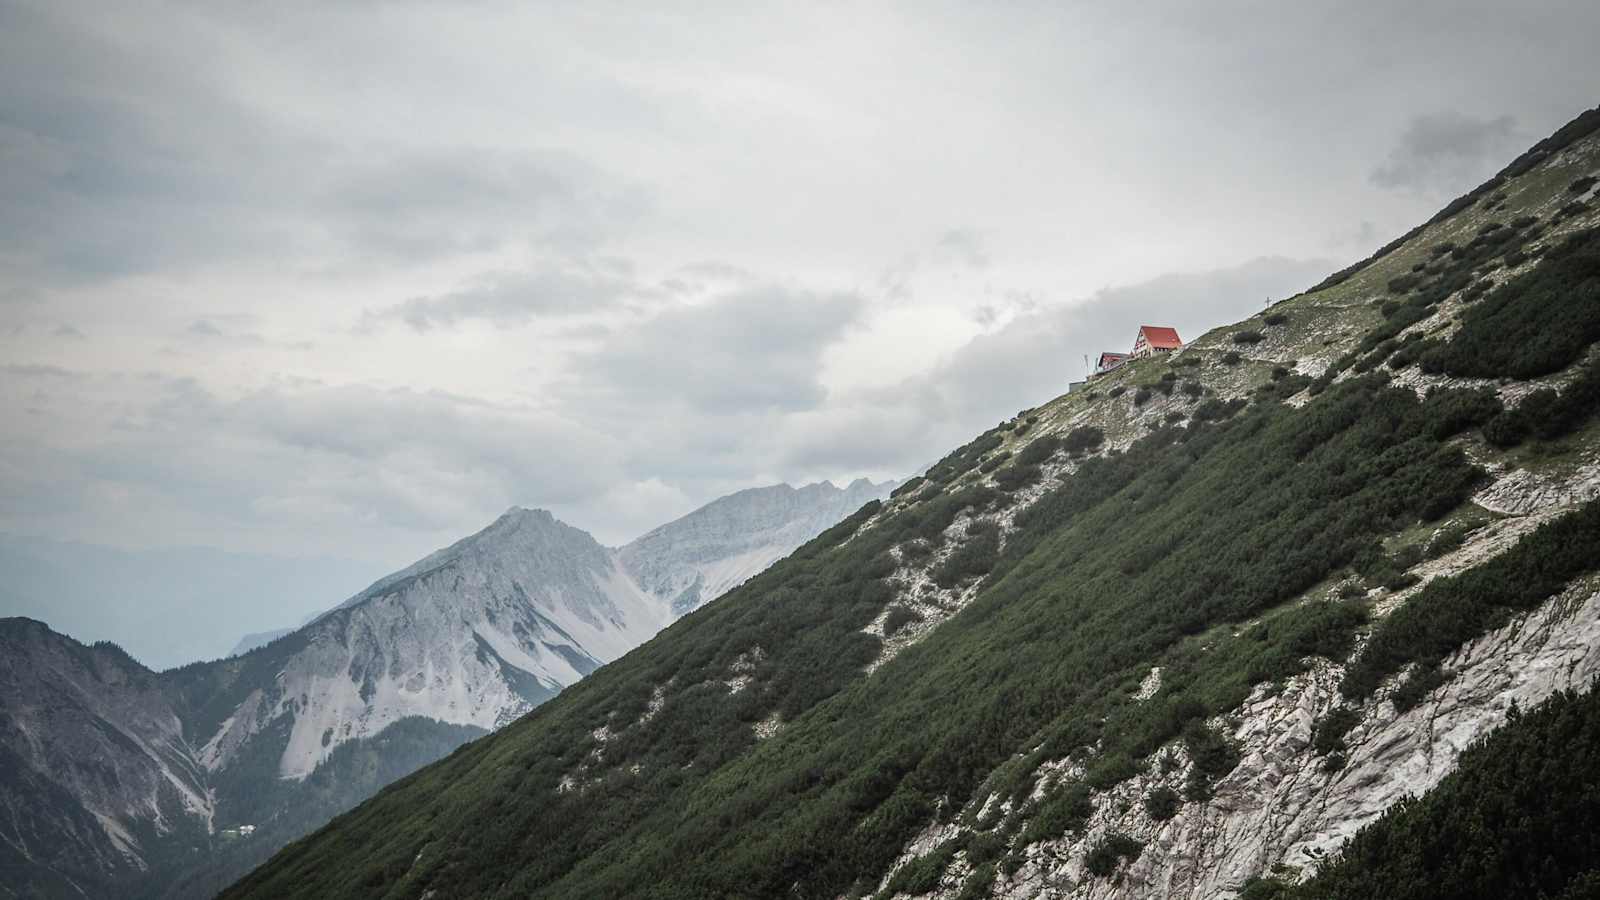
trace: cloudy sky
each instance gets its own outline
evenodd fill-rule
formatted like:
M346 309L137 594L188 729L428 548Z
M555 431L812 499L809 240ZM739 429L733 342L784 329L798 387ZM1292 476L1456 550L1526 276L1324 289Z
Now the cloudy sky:
M541 506L615 544L733 489L771 482L904 476L998 419L1062 392L1089 352L1126 345L1140 321L1166 321L1189 333L1251 313L1399 234L1600 97L1600 6L1592 3L874 4L180 3L0 2L0 532L140 550L176 546L356 560L380 574L481 526L510 504Z

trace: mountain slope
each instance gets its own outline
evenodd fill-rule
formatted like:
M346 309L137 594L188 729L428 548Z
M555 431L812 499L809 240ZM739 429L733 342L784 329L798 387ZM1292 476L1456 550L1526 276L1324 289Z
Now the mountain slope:
M1221 896L1271 872L1302 873L1406 794L1428 790L1448 775L1465 745L1505 721L1508 708L1593 682L1600 642L1600 402L1600 219L1593 194L1600 168L1600 110L1588 113L1432 221L1365 263L1244 323L1217 329L1170 357L1140 360L978 437L883 504L874 504L509 728L414 776L276 857L225 896L465 897Z
M6 699L0 718L0 798L8 814L1 818L0 895L67 894L124 871L129 855L149 836L206 827L211 812L203 775L194 764L177 712L153 675L112 644L84 647L29 619L0 619L0 696Z
M408 715L488 730L503 724L655 633L666 621L664 610L630 584L609 552L585 533L556 521L548 512L513 509L484 530L379 583L285 639L256 652L245 664L179 669L171 677L188 704L202 764L212 771L226 769L255 736L281 726L286 732L274 776L303 778L344 741L372 736ZM235 673L264 667L275 670L270 680L235 677Z
M399 777L512 720L654 635L675 616L669 599L639 587L623 561L628 551L608 548L544 511L513 508L486 528L383 579L305 625L240 655L156 674L110 646L85 647L30 620L5 620L0 637L9 641L0 701L1 751L9 755L4 800L16 814L5 837L7 884L36 885L28 892L65 896L201 896L215 892L276 849ZM745 491L653 531L631 557L667 578L694 572L704 600L837 520L842 505L887 489L862 481L843 491L827 484Z

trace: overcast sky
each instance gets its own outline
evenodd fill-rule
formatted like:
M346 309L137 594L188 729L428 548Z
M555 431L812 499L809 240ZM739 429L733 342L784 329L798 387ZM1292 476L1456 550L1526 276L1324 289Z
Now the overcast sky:
M96 2L0 3L0 531L137 549L186 544L270 555L331 555L372 564L376 576L481 527L510 504L540 506L614 544L736 488L775 482L904 476L999 419L1062 392L1088 352L1125 348L1140 322L1176 324L1187 336L1301 289L1409 227L1600 98L1600 3L684 4Z

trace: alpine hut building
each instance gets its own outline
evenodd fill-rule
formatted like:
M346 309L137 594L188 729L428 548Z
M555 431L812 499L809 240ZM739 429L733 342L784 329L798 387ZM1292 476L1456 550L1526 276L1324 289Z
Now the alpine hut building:
M1160 353L1169 353L1182 347L1182 342L1176 330L1170 327L1145 325L1139 328L1131 355L1135 358L1144 358L1154 356Z

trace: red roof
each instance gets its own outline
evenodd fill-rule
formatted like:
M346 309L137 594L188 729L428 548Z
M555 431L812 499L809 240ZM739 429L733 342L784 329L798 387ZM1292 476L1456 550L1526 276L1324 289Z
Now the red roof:
M1130 354L1115 352L1104 352L1099 356L1098 365L1103 366L1112 363L1120 362L1129 358Z
M1169 327L1149 326L1141 326L1140 331L1147 345L1156 349L1179 349L1183 343L1175 329Z

